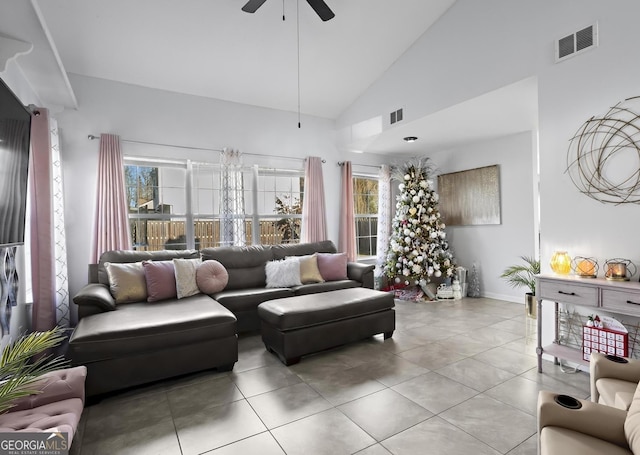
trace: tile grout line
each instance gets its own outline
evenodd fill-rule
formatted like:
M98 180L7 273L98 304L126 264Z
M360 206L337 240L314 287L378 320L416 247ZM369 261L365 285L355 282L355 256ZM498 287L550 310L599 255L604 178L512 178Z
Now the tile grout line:
M165 390L163 392L167 401L167 404L170 412L172 425L173 425L176 438L181 455L185 455L184 452L177 428L176 422L175 421L174 412L171 405L171 401L169 399L168 392L169 391Z

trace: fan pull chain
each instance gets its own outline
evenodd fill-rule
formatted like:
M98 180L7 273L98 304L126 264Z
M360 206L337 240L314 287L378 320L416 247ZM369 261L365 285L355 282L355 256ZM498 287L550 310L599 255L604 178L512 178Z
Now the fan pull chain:
M285 0L282 0L282 20L285 21Z

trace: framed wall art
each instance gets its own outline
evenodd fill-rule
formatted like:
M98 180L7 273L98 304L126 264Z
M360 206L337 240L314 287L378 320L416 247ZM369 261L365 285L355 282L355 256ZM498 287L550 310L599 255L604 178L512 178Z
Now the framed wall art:
M438 177L438 191L440 198L440 211L445 223L449 226L484 225L501 225L501 212L499 166L493 165L484 167L440 175Z

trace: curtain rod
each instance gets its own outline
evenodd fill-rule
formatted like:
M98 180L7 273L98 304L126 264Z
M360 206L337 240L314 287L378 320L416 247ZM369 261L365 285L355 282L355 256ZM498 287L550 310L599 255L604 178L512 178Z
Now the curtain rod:
M120 139L121 142L135 143L140 144L152 145L165 147L169 147L194 150L221 152L224 150L220 149L208 148L169 144L125 139ZM296 160L304 161L306 158L291 157L278 155L268 155L258 154L254 153L242 152L243 155L255 156L259 156L263 157L266 156L277 158ZM91 140L100 139L100 136L89 134L87 139ZM326 160L322 159L322 163L326 163Z
M209 151L222 152L222 149L205 148L199 147L187 146L170 144L150 142L146 141L131 140L127 139L120 139L121 142L133 143L151 145L177 148L195 150ZM91 140L100 139L100 136L92 135L94 134L89 134L87 138Z
M356 166L371 167L380 169L382 165L376 165L364 164L352 163L353 166ZM338 164L338 166L342 166L346 163L344 161L340 161L336 164Z

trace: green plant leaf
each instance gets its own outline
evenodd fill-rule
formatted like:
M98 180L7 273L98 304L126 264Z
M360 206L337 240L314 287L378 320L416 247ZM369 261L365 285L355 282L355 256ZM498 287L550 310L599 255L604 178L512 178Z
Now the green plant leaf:
M10 409L16 399L40 392L35 386L40 377L44 374L67 366L67 362L61 357L53 358L45 353L60 344L64 338L64 329L57 327L49 331L41 332L33 332L18 339L5 347L0 358L0 413L4 413Z
M500 276L502 278L506 280L508 284L515 288L522 287L527 287L532 294L535 295L535 287L536 283L535 276L540 273L540 262L534 258L526 256L520 256L520 259L526 263L523 265L513 265L506 268Z

